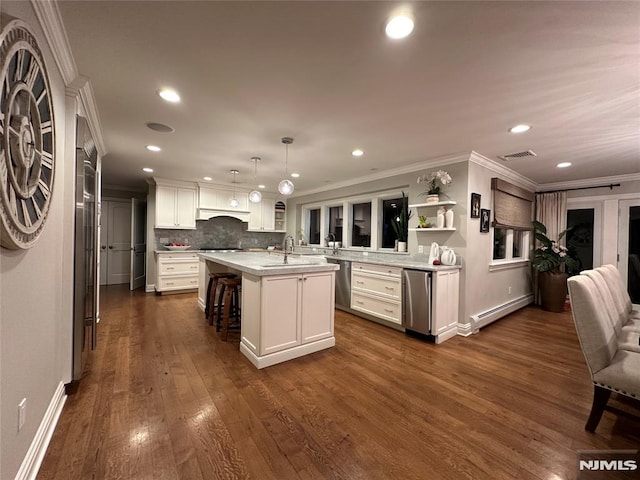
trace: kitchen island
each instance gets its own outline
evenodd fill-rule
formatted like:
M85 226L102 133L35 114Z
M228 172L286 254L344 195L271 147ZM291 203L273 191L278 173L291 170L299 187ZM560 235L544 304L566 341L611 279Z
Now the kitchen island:
M289 256L288 263L284 264L284 255L280 253L250 252L200 253L199 302L202 309L210 272L231 271L242 276L241 306L241 333L240 350L258 369L263 368L334 346L335 271L339 269L339 265L327 263L323 257L312 258Z

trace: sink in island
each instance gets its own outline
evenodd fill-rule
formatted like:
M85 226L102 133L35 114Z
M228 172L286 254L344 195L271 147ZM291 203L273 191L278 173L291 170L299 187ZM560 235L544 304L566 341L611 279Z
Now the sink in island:
M289 256L287 265L282 254L261 252L235 252L231 253L200 253L199 306L204 309L207 284L210 272L233 272L242 277L241 309L241 333L240 350L258 369L263 368L334 346L335 271L339 269L339 265L329 263L323 258Z

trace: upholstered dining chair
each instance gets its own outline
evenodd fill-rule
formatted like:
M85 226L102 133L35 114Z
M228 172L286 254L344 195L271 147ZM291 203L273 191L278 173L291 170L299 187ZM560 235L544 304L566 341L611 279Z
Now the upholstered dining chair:
M585 426L585 430L593 432L599 423L612 391L640 400L640 353L626 349L620 348L619 339L616 326L607 306L609 303L602 291L602 285L598 286L592 275L577 275L568 279L568 285L571 302L572 314L582 350L590 372L594 388L594 393L591 411Z

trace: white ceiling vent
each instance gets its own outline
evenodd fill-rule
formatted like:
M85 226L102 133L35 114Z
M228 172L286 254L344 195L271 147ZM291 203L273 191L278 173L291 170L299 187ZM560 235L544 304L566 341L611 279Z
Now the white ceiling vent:
M514 159L526 157L533 157L537 156L532 150L529 150L525 151L508 154L502 155L497 156L501 159L507 161Z

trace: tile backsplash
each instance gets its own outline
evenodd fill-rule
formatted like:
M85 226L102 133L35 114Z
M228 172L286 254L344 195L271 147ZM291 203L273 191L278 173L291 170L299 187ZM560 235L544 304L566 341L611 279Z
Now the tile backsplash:
M170 243L186 243L192 245L193 249L199 249L204 247L221 248L229 247L238 248L264 248L268 246L281 244L284 238L285 233L261 232L251 232L247 231L248 224L232 217L216 217L208 220L196 221L196 230L154 229L154 249L161 250L163 245Z

